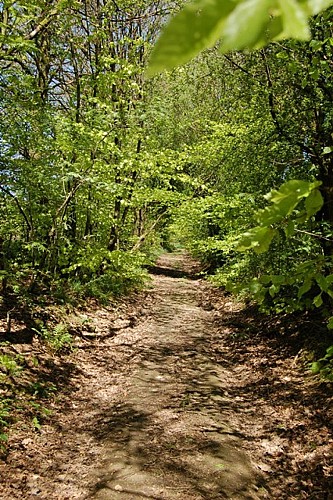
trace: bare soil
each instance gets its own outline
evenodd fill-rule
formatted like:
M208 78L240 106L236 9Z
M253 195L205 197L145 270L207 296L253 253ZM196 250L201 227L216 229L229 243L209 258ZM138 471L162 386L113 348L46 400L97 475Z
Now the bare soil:
M304 372L303 336L317 326L310 322L292 323L283 317L270 321L259 315L255 309L237 302L196 277L196 264L184 254L169 254L161 257L152 277L151 289L117 314L106 307L85 312L86 326L76 339L76 350L60 358L43 353L44 380L53 381L58 389L47 401L53 415L45 417L40 428L34 428L23 421L13 425L7 455L0 463L0 498L4 500L29 499L94 499L137 500L149 498L159 500L242 499L302 499L333 500L332 413L332 385ZM36 349L31 338L29 343L21 345L20 350Z

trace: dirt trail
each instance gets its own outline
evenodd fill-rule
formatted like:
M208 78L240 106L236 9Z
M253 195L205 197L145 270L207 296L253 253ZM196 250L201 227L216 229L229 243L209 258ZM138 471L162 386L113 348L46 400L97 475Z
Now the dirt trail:
M242 449L242 443L237 431L230 427L214 402L223 400L219 389L227 375L227 371L215 365L204 348L207 342L206 333L212 329L212 314L199 307L200 289L198 281L160 276L154 280L154 295L158 298L151 319L130 333L126 331L115 340L118 345L128 343L135 348L131 362L131 369L118 393L98 415L97 419L103 418L103 428L99 430L103 438L102 450L103 462L95 471L96 483L91 498L108 499L159 498L163 499L236 498L258 498L250 491L257 478L249 459ZM167 256L159 265L176 267L181 258ZM105 397L103 388L99 393L95 393L96 405L102 408Z
M261 454L275 456L283 453L283 438L265 433L266 417L275 415L274 401L270 406L262 396L255 402L251 392L237 390L247 384L254 367L234 364L228 350L216 343L221 336L214 321L215 312L204 299L208 287L203 282L185 277L193 264L181 255L165 255L158 261L165 274L155 274L146 306L149 313L132 325L124 322L124 328L115 329L102 312L100 322L104 325L97 339L82 342L78 347L68 380L67 393L54 403L54 412L48 425L44 425L34 437L26 436L11 453L1 471L12 476L5 481L2 499L64 499L137 500L144 499L169 500L293 498L331 498L325 494L314 496L285 496L276 486L273 492L268 490L267 476L271 471L270 463L262 460ZM260 447L254 440L260 434ZM225 310L232 304L225 301Z

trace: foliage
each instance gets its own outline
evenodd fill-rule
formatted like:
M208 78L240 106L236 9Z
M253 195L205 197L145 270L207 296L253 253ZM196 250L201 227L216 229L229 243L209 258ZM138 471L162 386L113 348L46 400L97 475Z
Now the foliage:
M0 127L0 205L3 216L0 228L0 278L4 298L14 295L22 302L56 300L61 302L94 296L102 301L144 286L148 277L143 267L156 253L158 246L183 245L204 262L206 271L213 274L215 283L256 299L266 311L291 311L318 307L330 318L332 291L333 153L332 73L333 39L330 0L247 0L235 1L199 0L186 2L166 26L152 51L148 73L156 77L144 81L148 55L163 23L178 3L159 0L121 1L47 2L43 0L0 5L0 34L0 107L4 111ZM72 342L65 323L36 330L57 352ZM173 70L156 76L162 67ZM245 47L255 50L238 52Z
M6 431L7 426L8 428L10 417L10 402L8 399L0 397L0 453L4 453L6 450L6 443L8 440L8 435Z
M215 194L197 199L190 200L182 204L177 210L174 215L174 222L170 227L170 231L193 255L201 260L211 270L221 266L231 259L235 252L232 248L231 243L234 239L246 226L251 217L253 209L253 201L244 195L240 195L235 197L225 197ZM239 216L240 207L243 210L242 217Z
M222 52L247 48L258 48L266 45L269 41L290 38L302 40L307 40L311 39L308 17L316 14L332 5L331 0L320 1L314 0L301 1L297 0L243 0L239 2L212 0L196 0L187 3L174 17L165 28L155 46L150 62L148 73L151 75L164 69L170 69L188 61L204 49L213 46L220 38L221 42L220 47Z
M136 253L132 254L128 252L119 251L115 251L109 254L109 258L106 265L107 267L100 276L96 276L85 285L85 295L95 297L104 301L110 297L110 295L117 296L125 294L133 290L138 290L144 286L148 278L147 272L141 267L145 261L145 256Z
M311 365L311 369L313 374L319 374L323 377L329 380L333 381L333 346L331 346L327 348L325 356L316 361L314 361Z
M7 351L11 349L9 342L1 342L0 367L0 379L1 383L0 398L0 454L5 454L7 451L7 444L10 427L13 423L22 420L23 415L29 418L34 429L38 430L45 419L52 412L44 406L44 400L50 399L57 389L55 385L48 380L43 380L41 373L35 370L38 365L38 360L29 354L13 354ZM59 328L55 328L57 331L58 342L64 335L64 325L59 325ZM30 369L32 364L34 369ZM54 341L54 334L52 338Z
M306 181L296 180L292 180L285 183L277 190L273 190L264 197L273 204L261 210L257 214L256 218L260 225L241 235L240 239L237 246L237 250L242 251L253 248L256 253L261 253L267 251L274 237L278 234L278 230L274 226L278 225L283 228L287 237L293 235L295 228L295 221L290 217L295 210L301 200L305 199L304 209L296 212L296 222L304 222L310 218L322 208L323 203L323 199L318 187L321 183L316 181L311 183Z
M8 376L15 376L19 374L22 369L22 368L18 363L18 361L22 361L19 356L13 357L6 354L2 354L4 355L0 355L0 380L1 378L5 379Z
M118 263L113 276L108 270L119 258L118 252L131 252L134 247L140 249L161 205L168 203L169 181L177 176L171 162L156 149L156 144L146 131L145 101L143 75L146 49L169 7L162 1L122 2L121 10L114 2L85 1L81 4L68 2L29 2L1 5L1 57L0 104L4 117L0 125L0 204L3 216L0 232L0 268L3 292L36 295L49 292L68 297L74 295L75 290L99 293L98 281L104 289L122 289L120 273L124 272L124 289L128 289L130 281L136 279L131 257L127 260L129 267ZM109 273L108 277L101 277L102 272ZM163 3L163 14L158 13Z
M243 55L236 53L219 60L225 70L227 60L243 77L243 81L233 75L230 79L244 91L243 95L230 88L228 98L219 103L223 112L223 128L229 130L231 138L219 133L219 141L214 141L212 133L205 135L205 131L215 127L206 123L201 142L192 143L188 161L191 173L204 180L204 189L194 195L202 197L192 205L186 202L174 224L181 235L190 238L189 248L216 272L214 280L219 284L255 298L266 311L292 311L321 307L325 316L331 315L332 279L331 269L333 208L332 187L332 100L331 69L326 65L332 54L331 9L309 20L310 16L330 7L331 2L272 2L268 1L214 2L201 0L187 3L165 28L151 55L149 75L187 62L204 48L216 46L223 52L247 47L261 50ZM222 229L226 224L223 218L233 221L224 209L241 193L248 193L259 209L253 218L241 215L247 213L246 203L239 207L238 221L230 232L225 233ZM213 54L217 61L216 48L198 57L194 64L188 63L185 67L166 74L166 79L173 78L177 89L179 79L190 78L194 66L198 67ZM215 216L214 236L209 235L210 199L207 193L215 190L230 195L228 200L220 196L215 209L222 217ZM206 78L218 80L218 69L210 63L204 77L205 105L200 107L208 120L213 116L207 106L211 93ZM258 180L267 173L269 195L262 197L256 191L261 184ZM257 125L261 140L254 140L257 150L251 155L251 136ZM268 41L291 38L309 42L286 41L264 47ZM274 159L262 148L266 140L271 145ZM219 122L215 130L221 130L222 119L213 118ZM229 148L229 143L234 147L236 163ZM248 255L235 254L234 249L242 252L249 251ZM282 159L281 147L289 148ZM238 145L236 137L243 126ZM245 88L251 84L252 96ZM257 160L263 155L264 166ZM193 104L193 90L188 102ZM265 207L264 198L272 203ZM226 102L232 112L226 111ZM223 86L228 87L224 77Z
M59 351L66 347L70 347L72 343L73 339L68 330L68 326L63 323L59 323L50 329L46 326L39 328L41 330L33 329L55 352Z

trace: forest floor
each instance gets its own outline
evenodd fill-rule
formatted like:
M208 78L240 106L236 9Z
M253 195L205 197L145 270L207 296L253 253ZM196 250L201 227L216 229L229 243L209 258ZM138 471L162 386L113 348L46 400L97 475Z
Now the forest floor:
M116 312L107 307L86 311L81 334L76 337L74 350L59 358L40 350L39 343L17 343L15 348L24 354L33 349L43 371L38 387L52 383L57 387L45 404L53 413L40 419L34 429L22 420L13 424L6 455L0 463L0 500L35 499L193 500L206 499L333 499L332 414L332 385L304 372L304 339L317 325L309 320L295 325L281 317L273 321L258 314L256 310L232 299L195 276L195 263L184 254L169 254L161 257L154 272L150 289Z

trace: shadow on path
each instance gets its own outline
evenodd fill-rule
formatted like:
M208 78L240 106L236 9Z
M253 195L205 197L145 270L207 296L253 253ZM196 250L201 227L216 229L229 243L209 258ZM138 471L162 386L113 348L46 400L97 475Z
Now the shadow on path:
M103 458L101 466L95 472L98 478L88 498L101 499L122 499L141 498L194 500L199 499L252 499L267 498L259 471L255 468L245 450L251 439L238 429L230 417L239 407L227 390L230 376L227 359L223 367L212 362L210 355L210 338L216 334L210 312L205 311L199 306L201 289L198 281L190 281L164 272L166 268L164 259L161 273L155 279L153 292L157 297L152 317L145 326L142 340L139 344L130 378L126 387L126 396L96 412L96 424L92 430L94 439L103 444ZM173 261L170 255L167 262L171 266Z

